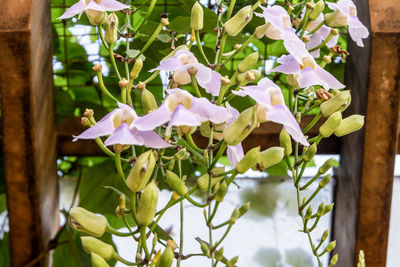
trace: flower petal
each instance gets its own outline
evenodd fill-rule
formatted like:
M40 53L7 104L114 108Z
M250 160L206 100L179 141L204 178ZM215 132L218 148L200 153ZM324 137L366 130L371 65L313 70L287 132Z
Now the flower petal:
M73 141L75 142L79 139L94 139L98 137L105 136L112 134L114 130L115 129L112 121L111 116L116 110L114 110L105 116L102 120L98 121L95 125L89 128L79 135L74 137Z
M210 121L217 124L225 122L230 119L231 115L224 107L213 104L207 99L205 98L197 98L193 97L192 102L190 109L191 112L197 116L198 116L199 120L203 122L206 121Z
M122 123L118 128L117 127L111 136L105 141L105 145L107 146L116 144L127 145L143 145L144 143L142 139L142 138L135 136L126 123Z
M156 148L156 149L170 147L171 145L163 140L159 135L152 131L140 131L136 129L134 129L133 132L133 134L139 137L143 140L143 144L147 147Z
M79 1L79 2L73 5L64 12L58 19L67 19L79 14L80 16L84 11L86 6L84 1L80 0Z
M130 6L126 5L123 4L117 1L113 0L101 0L99 5L105 9L103 10L110 11L116 11L126 9L130 9Z
M281 36L284 42L284 45L287 51L295 58L297 62L301 64L302 63L302 59L309 56L309 53L305 46L304 42L302 42L292 29L290 29L283 32L282 32Z
M188 110L187 108L182 105L178 105L175 109L171 116L169 126L197 126L201 125L201 121L199 119L193 112Z
M228 159L233 169L234 168L235 168L238 162L244 157L244 153L243 148L241 143L238 144L234 146L228 146L227 149L227 153Z
M278 72L288 74L295 74L299 72L300 72L300 65L292 55L284 55L279 58L277 62L282 64L272 69L272 72Z
M232 91L233 94L241 96L249 96L255 100L257 102L261 104L268 105L270 104L270 96L267 89L257 85L258 86L250 86L242 87L242 90L236 91Z
M340 89L345 87L345 85L344 85L337 80L334 76L325 70L318 66L317 65L315 72L321 80L325 82L326 83L326 87L328 87L331 89Z
M145 131L153 130L159 126L167 122L171 119L171 113L166 105L167 104L162 104L158 109L142 117L137 118L133 123L133 126L137 128L138 130Z
M364 45L362 40L363 38L367 38L369 34L368 30L360 21L356 16L352 16L348 18L349 32L350 35L353 40L356 41L357 45L361 47L365 46Z
M195 67L199 70L196 74L196 79L200 86L204 88L207 92L214 96L218 96L220 91L221 85L221 77L222 77L219 73L214 71L207 67L201 64L196 64L196 66Z

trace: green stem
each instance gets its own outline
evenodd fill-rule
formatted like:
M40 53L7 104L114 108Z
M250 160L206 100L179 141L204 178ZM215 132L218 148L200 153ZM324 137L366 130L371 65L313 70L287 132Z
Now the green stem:
M192 199L188 194L184 194L186 195L184 196L186 200L187 200L192 204L200 208L203 208L207 206L209 204L205 203L206 204L201 204Z
M126 233L123 233L118 231L109 225L106 226L106 231L111 234L116 236L123 237L131 236L132 234L130 232Z
M331 39L334 36L331 32L326 39L319 45L309 50L309 52L312 52L317 50L325 46Z
M179 256L177 260L177 267L179 267L181 262L181 255L183 255L183 247L184 229L184 215L183 202L180 202L180 237L179 252Z
M96 138L95 137L95 141L97 145L98 145L101 150L109 156L114 158L115 156L115 154L105 146L103 142L100 138L100 137Z
M186 139L189 145L195 150L200 153L204 153L204 150L199 148L195 143L193 139L191 134L185 134Z
M314 222L314 223L310 229L309 230L310 232L314 230L317 226L318 223L320 219L320 217L317 217Z
M212 212L208 219L207 224L210 224L215 216L217 210L219 206L219 202L216 202L216 203Z
M253 11L257 9L259 6L261 2L261 0L258 0L252 7L252 9Z
M322 187L319 186L314 192L307 200L302 206L303 209L311 202L322 188Z
M104 84L104 83L101 71L97 71L96 74L97 74L98 82L100 88L103 93L114 101L117 102L119 101L107 90L107 89Z
M325 21L322 21L318 26L309 32L309 36L310 35L314 33L318 30L324 25Z
M306 189L316 180L320 177L321 173L320 172L316 172L318 173L304 185L300 188L300 191L302 191Z
M201 98L202 96L199 89L196 78L194 74L189 75L191 76L191 79L194 90L197 97Z
M230 220L227 220L227 221L216 226L211 227L214 229L218 229L229 224L230 222Z
M216 69L214 70L218 72L218 70L219 70L222 57L223 52L224 50L228 35L224 32L221 38L220 44L220 48L217 52Z
M198 47L200 53L207 64L207 65L211 65L208 59L203 50L200 37L199 32L198 30L195 31L197 47Z
M215 244L214 249L216 250L220 244L221 244L228 234L231 229L233 225L234 224L230 224L229 226L220 240Z
M107 43L105 42L103 34L103 30L101 24L97 26L98 32L99 35L102 42L102 43L106 49L109 49L109 47Z
M126 260L120 257L118 254L114 253L113 258L129 266L138 266L142 263L133 263Z
M140 51L141 52L137 54L134 59L136 59L145 52L154 41L158 35L161 31L164 25L161 23L160 23L149 39Z
M225 142L223 142L220 147L212 163L209 167L208 170L211 171L217 163L218 161L225 151L225 150L227 147L227 143Z
M143 82L146 84L147 84L151 82L153 80L158 77L160 71L159 70L155 70L157 71L154 71L152 75L147 79Z
M304 134L308 132L319 120L322 116L322 114L320 111L306 127L303 131Z
M109 49L109 54L112 65L115 70L117 75L120 81L122 79L120 74L115 60L114 55L113 49L115 44L113 43L114 44L110 44Z
M231 0L228 8L226 17L226 21L230 19L236 2L236 0Z
M139 31L141 27L144 23L145 22L147 21L152 12L157 1L158 0L152 0L150 3L144 18L140 23L136 30L136 32L140 32Z
M290 111L293 112L294 110L293 103L294 91L293 87L289 87L289 93L288 102Z
M240 48L235 51L231 56L222 63L223 66L227 64L226 63L233 59L234 56L241 52L252 42L255 37L255 34L251 34L253 35L250 35L248 39L242 44Z
M146 228L145 226L141 226L140 229L140 234L141 244L145 252L145 257L148 262L150 259L150 255L147 247L146 238L147 240L146 232Z
M126 183L126 181L125 176L123 172L121 163L120 152L116 152L115 155L115 163L117 171L119 175L121 181L126 187L127 188L129 189Z
M127 102L127 87L123 86L121 88L121 102L124 104L128 103Z

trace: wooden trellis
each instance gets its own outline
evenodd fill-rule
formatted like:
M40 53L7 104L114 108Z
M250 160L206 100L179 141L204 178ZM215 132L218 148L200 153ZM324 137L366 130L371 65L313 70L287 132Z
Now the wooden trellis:
M52 48L50 9L50 1L16 0L2 0L0 6L0 85L1 95L3 148L10 227L10 249L13 266L22 266L40 254L47 246L49 241L57 230L59 222L56 164L56 155L95 155L100 153L90 142L71 143L71 134L80 132L79 125L76 121L66 121L58 130L58 143L54 119L51 58ZM393 1L385 0L357 0L358 15L364 24L370 25L371 38L367 39L365 48L360 48L349 41L350 56L346 68L346 85L352 90L353 100L349 113L365 114L367 118L364 130L341 139L330 139L323 142L319 153L341 153L342 163L336 175L336 204L334 220L334 237L337 241L337 250L340 254L339 267L353 267L358 249L364 249L368 266L385 266L387 250L395 152L399 151L397 141L398 125L400 70L400 6ZM266 147L277 144L279 128L272 125L265 124L249 138L245 146L250 147L256 144ZM48 262L44 259L36 266L45 266Z

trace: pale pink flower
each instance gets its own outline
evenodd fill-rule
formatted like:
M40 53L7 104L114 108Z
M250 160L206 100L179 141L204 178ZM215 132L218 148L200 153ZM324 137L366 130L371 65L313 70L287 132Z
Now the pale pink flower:
M58 19L66 19L71 18L77 15L81 16L83 12L100 11L98 12L112 11L116 11L124 9L129 9L130 7L119 2L115 0L79 0L79 2L78 2L66 10Z

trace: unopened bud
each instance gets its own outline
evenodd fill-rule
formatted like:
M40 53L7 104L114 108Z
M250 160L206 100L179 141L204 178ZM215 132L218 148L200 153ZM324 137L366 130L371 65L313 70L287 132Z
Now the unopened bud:
M342 136L349 134L353 132L357 131L363 127L364 123L364 116L360 115L352 115L342 120L339 126L334 132L335 135L339 137Z
M308 43L310 41L310 37L308 35L304 35L302 38L302 40L305 42L303 43Z
M186 134L191 134L195 132L197 127L195 126L178 126L177 129L179 135L182 136Z
M322 217L324 215L325 207L324 203L322 202L319 206L317 211L317 215L318 217Z
M237 82L240 83L241 86L243 86L252 81L256 80L261 76L261 72L258 70L249 70L248 72L242 73L237 76Z
M259 162L260 162L260 147L258 146L248 151L245 155L236 165L236 167L235 167L238 172L242 174L246 172L246 171L254 166Z
M197 179L197 183L200 190L204 192L208 190L209 181L210 177L208 173L206 173ZM211 187L213 187L214 186L224 178L223 176L219 177L216 177L211 179ZM213 171L214 173L214 170Z
M195 67L191 66L193 67L191 67L186 71L191 75L196 75L198 71Z
M364 267L366 266L365 261L364 251L362 249L361 251L360 249L359 254L358 260L357 267Z
M182 180L174 173L168 170L166 172L166 180L169 186L176 192L181 196L185 195L187 192L187 188Z
M334 203L329 203L331 204L325 205L323 216L324 215L328 213L331 212L334 206Z
M230 260L229 263L231 266L234 266L238 261L239 258L240 257L236 256Z
M313 211L311 206L309 206L304 216L304 217L306 220L310 220L312 215L312 213Z
M327 55L325 55L324 57L323 55L323 59L327 64L328 62L328 64L332 62L331 57Z
M279 136L280 144L280 146L284 148L284 154L285 156L289 156L292 152L292 147L291 138L288 132L283 128Z
M118 17L112 12L108 17L106 23L106 29L104 39L107 43L111 44L117 41L118 39L117 33L118 31Z
M92 68L93 71L96 72L101 72L102 68L102 66L103 65L99 64L96 63Z
M145 82L141 82L141 81L137 84L137 88L140 90L142 90L146 88L146 83Z
M336 28L332 28L331 30L331 34L334 36L338 35L339 34L337 29Z
M326 230L325 230L321 237L321 241L319 242L323 242L328 238L329 234L329 229L328 229Z
M85 117L89 118L93 117L94 113L93 109L86 109L83 115Z
M310 162L313 158L317 151L317 147L316 143L313 143L307 150L304 155L303 159L307 162Z
M221 202L222 202L227 192L228 188L228 186L225 180L223 180L219 185L219 187L215 195L215 197L216 201Z
M107 225L107 220L104 216L92 213L83 208L79 207L75 207L70 210L68 220L71 227L75 230L86 233L93 236L97 237L101 237L105 233Z
M150 91L145 88L144 88L141 93L141 100L143 108L144 113L147 114L157 109L158 107L156 100L154 96Z
M251 204L252 203L248 202L244 204L239 208L239 215L240 213L239 217L241 217L248 212L249 209Z
M105 259L95 253L91 252L91 261L92 267L109 267L109 266Z
M333 164L333 158L329 158L329 159L325 161L323 165L318 169L318 171L320 174L324 174L329 170L330 170Z
M336 246L336 240L332 241L327 245L327 247L325 249L326 252L331 252Z
M161 19L160 23L164 26L168 26L169 25L169 21L168 18L161 18Z
M205 242L201 242L201 249L203 253L206 257L210 257L210 250L208 246Z
M175 164L175 160L171 160L168 164L168 170L172 170L173 169Z
M224 252L223 246L220 250L216 251L215 255L215 259L219 261L222 261Z
M174 254L173 249L169 246L167 246L162 254L156 263L155 267L170 267L172 264L174 258Z
M156 155L154 151L150 150L141 154L137 159L127 178L126 182L129 189L133 192L137 192L143 190L150 179L151 175L153 172L156 162Z
M230 146L235 146L246 138L251 132L255 128L257 121L256 117L257 115L256 111L254 107L250 107L242 112L235 121L230 124L223 132L224 139L226 143Z
M230 83L230 81L228 77L226 76L222 77L221 78L221 83L225 85L231 84Z
M202 30L203 28L204 15L202 6L200 5L198 1L196 1L191 10L191 16L190 25L191 29L196 30Z
M154 181L153 181L147 185L145 189L144 189L139 201L138 210L137 208L136 218L139 225L144 227L152 223L155 215L158 199L158 189Z
M239 10L235 15L224 24L224 27L229 36L235 36L240 32L241 32L246 25L251 21L253 14L252 6L248 5Z
M251 69L251 67L257 63L259 58L259 56L258 52L254 52L249 55L242 61L239 63L238 68L239 72L243 73Z
M335 254L331 259L328 267L333 267L338 261L338 254ZM357 267L361 267L362 266L357 266ZM365 265L363 266L364 267L365 267Z
M129 83L124 77L123 79L119 81L119 87L126 87L130 84Z
M112 245L106 243L96 238L89 236L82 236L81 239L82 245L84 250L88 253L94 253L106 260L108 260L112 258L115 252L115 251Z
M187 148L183 148L179 150L174 156L177 160L187 160L189 158L190 154L186 149Z
M331 13L325 14L325 21L328 26L333 27L341 27L346 25L347 23L347 17L343 13L338 10L335 11Z
M143 60L139 57L140 58L136 59L133 67L130 73L130 78L133 80L135 80L139 75L142 69L143 65Z
M342 115L340 111L338 111L329 116L327 120L324 123L319 129L319 132L322 137L328 137L338 128L341 123L342 119Z
M277 164L283 159L284 155L284 148L280 147L272 147L260 152L260 162L262 166L264 169L268 168Z
M242 45L240 44L235 44L234 49L236 50L240 49Z
M92 125L87 117L82 117L81 120L81 125L87 127L91 127Z
M257 39L261 39L264 35L266 35L268 28L270 27L270 23L266 23L268 24L259 25L261 26L256 27L254 34Z
M85 14L86 14L91 25L96 26L103 24L107 19L107 15L105 11L101 11L92 9L87 9L86 11L85 9Z
M238 209L236 208L235 208L231 215L229 222L230 224L234 224L239 217L240 217L240 213Z
M324 117L327 117L337 111L343 111L350 105L351 99L351 95L349 90L345 90L334 96L320 105L320 110Z
M320 0L314 5L313 9L309 14L309 19L312 20L316 20L322 12L324 10L325 6L324 0Z
M319 186L321 188L327 187L325 186L328 185L331 179L331 174L326 174L328 175L324 176L322 180L320 181Z

